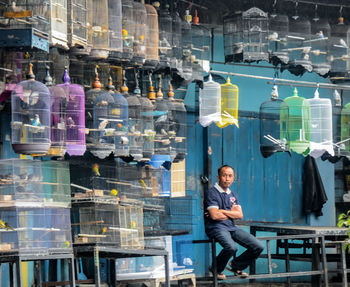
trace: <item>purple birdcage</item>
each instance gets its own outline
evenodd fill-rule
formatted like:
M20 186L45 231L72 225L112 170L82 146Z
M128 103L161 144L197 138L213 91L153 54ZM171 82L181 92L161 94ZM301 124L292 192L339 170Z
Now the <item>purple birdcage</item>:
M11 97L12 119L12 147L16 153L27 154L46 154L50 146L50 93L47 87L43 84L35 80L32 68L32 64L30 64L28 79L17 84L12 92Z
M49 67L47 67L47 73L45 79L45 85L49 88L50 94L50 114L51 120L50 133L51 145L49 149L47 154L53 156L63 156L66 151L66 114L67 100L67 96L63 88L57 86L53 86L52 79L49 73Z
M67 153L72 156L75 155L83 155L86 149L85 140L85 96L84 91L82 86L75 84L70 84L70 80L67 69L65 69L63 77L63 84L57 85L57 86L62 88L65 92L67 96L66 120L67 138L66 142L67 148Z

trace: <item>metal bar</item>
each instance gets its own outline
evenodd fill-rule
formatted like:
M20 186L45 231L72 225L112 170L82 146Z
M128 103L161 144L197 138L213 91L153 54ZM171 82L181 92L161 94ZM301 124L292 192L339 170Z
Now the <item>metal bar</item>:
M324 279L324 283L325 287L328 287L328 272L327 259L326 254L325 241L324 236L321 237L321 241L322 259L322 263L324 275L323 277Z
M272 270L271 257L271 253L270 240L267 240L266 242L267 246L267 250L268 262L268 270L269 274L272 274Z
M70 286L74 287L76 286L75 281L75 274L74 261L74 257L72 254L72 257L68 259L68 263L69 273Z
M16 264L16 278L17 282L16 282L18 287L22 287L21 274L21 261L22 261L20 257L17 257Z
M350 90L350 86L324 83L312 82L283 79L278 78L274 79L271 77L261 76L255 75L245 74L230 72L226 72L214 70L211 70L210 73L217 74L231 75L233 76L251 78L264 80L268 80L267 84L286 85L291 86L306 87L315 88L319 87L320 88L334 89L345 90Z
M320 270L320 256L318 247L316 245L316 238L313 238L312 241L313 245L312 250L312 270ZM312 281L312 285L313 287L317 287L320 286L321 282L320 277L319 275L314 277Z
M289 273L290 273L290 256L289 252L288 239L284 239L284 245L286 258L285 262L286 268L286 272ZM291 287L291 279L289 276L287 279L287 283L288 287Z
M214 238L211 239L212 255L212 263L213 281L214 287L218 287L217 270L216 252L216 243Z
M347 278L346 261L345 252L342 245L340 245L341 264L342 268L342 286L346 287L347 285L348 287Z
M164 256L165 272L165 285L166 287L170 287L170 283L169 266L169 257L168 253L165 255Z
M350 5L337 4L329 3L322 2L310 0L282 0L288 2L292 2L296 3L296 2L305 4L316 5L331 7L337 7L350 8Z

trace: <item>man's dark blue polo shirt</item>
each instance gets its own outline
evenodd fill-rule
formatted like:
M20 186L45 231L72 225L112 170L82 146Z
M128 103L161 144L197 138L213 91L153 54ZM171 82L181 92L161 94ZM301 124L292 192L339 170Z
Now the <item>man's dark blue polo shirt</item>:
M226 192L216 183L208 192L204 208L206 212L210 210L208 209L215 208L227 210L231 210L233 204L239 205L238 197L236 193L228 189ZM232 231L238 228L235 224L233 219L230 218L226 220L212 220L208 215L205 219L205 230L208 235L212 232L219 229L223 230Z

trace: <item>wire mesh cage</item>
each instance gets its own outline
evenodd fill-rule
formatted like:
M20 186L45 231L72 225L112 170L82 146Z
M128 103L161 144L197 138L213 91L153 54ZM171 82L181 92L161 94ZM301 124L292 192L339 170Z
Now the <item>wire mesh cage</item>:
M133 159L137 161L143 159L142 147L143 149L143 141L141 129L142 128L141 117L141 108L140 97L134 94L130 95L128 92L128 88L125 83L122 87L122 94L128 102L128 127L129 149L129 155L133 157Z
M133 11L133 1L131 0L122 0L122 32L123 48L122 59L125 61L131 60L133 56L133 43L134 39L133 30L135 19L132 17L134 16Z
M88 4L90 0L68 0L67 18L68 24L68 43L70 48L70 52L74 55L86 56L90 53L91 47L88 43L88 22L89 17Z
M67 145L67 153L72 156L73 155L83 155L86 149L85 138L85 95L82 86L75 84L71 84L67 69L66 68L63 77L63 84L56 85L62 88L65 92L67 96L68 101L66 110L67 116L66 122L67 138L66 147Z
M109 50L109 35L108 4L108 0L90 0L87 5L88 9L88 16L87 35L88 43L91 43L92 47L88 58L96 60L108 58Z
M293 96L287 97L284 101L288 107L284 112L281 111L280 125L281 133L281 139L286 138L288 141L289 149L293 151L300 154L304 153L308 154L309 149L310 135L310 111L309 106L303 104L305 99L299 96L296 87L293 92ZM288 110L288 114L286 113Z
M47 154L51 156L63 156L66 151L66 114L67 100L67 96L65 92L61 87L53 86L52 83L52 79L49 73L49 69L47 69L47 74L45 78L45 84L49 87L51 104L50 109L51 122L50 133L51 144Z
M159 61L159 52L158 48L159 42L159 34L158 15L156 10L153 6L149 4L145 4L146 11L147 11L146 46L146 56L144 66L144 68L147 68L154 69L157 65Z
M317 19L317 18L311 22L311 46L312 48L310 58L313 67L313 71L317 73L322 76L326 76L329 72L331 68L331 64L329 60L329 45L331 30L331 28L327 20L328 19Z
M280 116L284 114L284 115L288 115L288 108L287 104L278 98L278 92L275 84L272 91L270 100L263 102L260 106L259 112L260 122L260 151L264 158L266 158L277 152L283 152L287 150L287 138L281 138L280 121Z
M29 79L18 83L12 92L11 98L12 126L12 135L11 140L13 149L16 153L29 154L46 154L51 144L50 139L50 93L47 87L43 84L35 80L35 77L32 71L32 64L30 64Z
M264 60L268 61L268 14L256 7L253 7L248 10L240 13L230 15L224 18L224 38L225 62L234 62L238 61L251 62Z
M123 47L122 30L122 5L121 0L109 0L108 3L108 7L109 39L109 54L108 59L112 61L117 61L119 62L122 58Z
M48 52L48 41L51 46L56 46L64 49L68 49L67 40L67 0L51 0L43 2L36 0L25 1L21 0L17 0L15 1L6 1L10 4L7 5L3 3L4 13L0 20L7 29L2 31L4 33L9 33L13 35L11 36L22 40L18 43L23 47L28 45L29 41L23 33L24 29L35 29L37 34L33 33L42 41L43 46L34 44L33 46ZM4 37L3 41L6 41ZM47 44L44 43L46 40Z
M35 160L29 160L11 159L9 160L0 160L0 234L1 240L0 249L3 251L17 251L25 253L44 253L54 249L71 250L70 215L70 188L69 169L66 163L54 161L43 162Z
M288 64L289 58L289 54L287 50L287 44L288 39L287 37L289 30L289 19L287 15L281 14L270 14L269 19L269 36L268 34L269 44L270 62L276 66L279 64Z
M172 56L172 45L171 47L173 37L172 32L173 34L173 26L172 28L173 20L169 11L169 5L163 5L159 11L159 64L161 68L165 68L170 66L170 64Z
M99 144L99 138L100 132L99 134L98 128L99 122L94 123L94 116L96 99L101 95L105 93L106 91L102 89L102 85L99 80L99 76L97 72L97 67L95 73L95 79L92 85L92 89L88 90L85 94L85 117L86 139L86 146L87 150L96 150L96 148ZM106 106L108 108L108 101ZM97 124L97 127L93 126Z
M179 14L175 9L172 14L172 40L171 44L172 48L172 56L170 65L172 69L176 70L179 72L181 72L182 49L182 39L181 26L182 22L181 18Z
M349 63L350 63L348 55L348 36L349 26L344 23L344 18L340 16L336 24L331 25L330 51L330 56L331 66L330 77L344 77L348 73L349 67Z
M181 69L182 73L182 77L187 81L191 80L192 76L192 56L191 58L192 49L191 51L192 45L192 38L191 25L192 17L189 13L189 10L186 10L186 13L183 20L182 21L181 29L182 39L182 64Z
M36 208L22 207L24 208L0 209L0 213L1 221L4 223L0 229L0 234L1 242L0 246L2 251L6 253L6 251L17 251L23 254L45 254L55 252L72 252L71 243L70 208Z
M146 42L147 18L147 12L145 6L141 2L133 1L133 20L134 18L132 29L132 34L134 35L133 48L133 54L132 63L139 66L143 64L145 60L146 52Z
M350 120L350 103L348 103L341 109L340 124L340 144L338 144L337 154L340 155L344 155L346 156L350 154L350 144L349 140L350 136L350 124L349 126Z
M305 18L297 16L299 17L291 17L289 20L288 46L289 56L290 61L289 64L289 71L291 71L295 74L301 74L305 71L312 72L312 64L310 60L310 56L311 46L310 42L311 34L311 24L309 20ZM301 66L301 71L297 70Z

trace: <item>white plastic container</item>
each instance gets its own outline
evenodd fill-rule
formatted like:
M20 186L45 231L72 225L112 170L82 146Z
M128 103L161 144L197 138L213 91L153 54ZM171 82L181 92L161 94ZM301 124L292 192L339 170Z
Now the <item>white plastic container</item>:
M203 89L199 89L199 120L200 124L204 127L208 126L212 123L220 122L221 118L221 89L220 84L213 81L211 76L209 73L209 81L203 83Z

